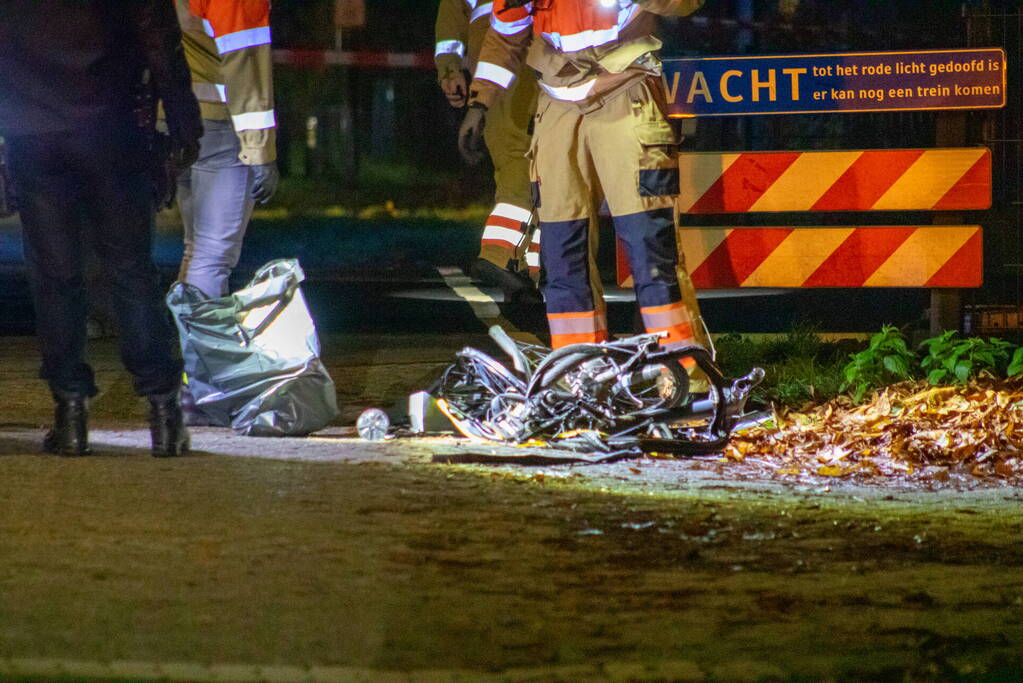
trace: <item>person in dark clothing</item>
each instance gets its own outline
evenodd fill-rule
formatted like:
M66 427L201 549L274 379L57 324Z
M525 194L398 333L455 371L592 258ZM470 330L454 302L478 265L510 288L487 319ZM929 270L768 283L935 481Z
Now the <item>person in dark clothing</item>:
M157 190L152 124L156 114L142 103L160 101L167 115L171 162L182 168L194 162L203 128L181 45L181 34L173 4L165 0L5 0L0 31L0 134L5 139L23 227L25 260L33 296L42 361L41 377L48 382L55 401L55 424L44 440L44 450L63 455L88 454L88 399L97 393L93 372L85 358L87 305L83 269L84 245L94 248L110 278L112 300L119 325L122 362L133 376L136 391L149 399L153 456L173 456L188 449L188 434L181 417L179 394L182 370L151 253Z

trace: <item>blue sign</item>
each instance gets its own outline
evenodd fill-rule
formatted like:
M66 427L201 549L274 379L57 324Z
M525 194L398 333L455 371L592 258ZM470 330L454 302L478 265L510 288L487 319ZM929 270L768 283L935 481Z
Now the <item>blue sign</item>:
M1006 58L1002 48L959 50L692 58L664 59L664 77L667 90L670 116L677 117L957 109L998 108L1004 106L1006 94Z

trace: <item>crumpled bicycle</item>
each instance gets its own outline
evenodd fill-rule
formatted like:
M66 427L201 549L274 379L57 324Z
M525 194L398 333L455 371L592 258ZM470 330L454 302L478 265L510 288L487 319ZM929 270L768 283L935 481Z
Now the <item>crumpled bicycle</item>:
M463 435L484 441L547 446L605 455L609 458L649 454L697 455L720 451L726 444L752 390L765 376L760 367L733 381L726 380L707 349L697 345L669 350L661 348L658 334L644 334L602 343L574 344L555 350L514 341L496 325L489 334L512 361L511 369L484 352L468 346L456 354L456 362L447 368L431 392L444 412ZM689 377L683 364L699 367L709 382L708 392L691 393Z

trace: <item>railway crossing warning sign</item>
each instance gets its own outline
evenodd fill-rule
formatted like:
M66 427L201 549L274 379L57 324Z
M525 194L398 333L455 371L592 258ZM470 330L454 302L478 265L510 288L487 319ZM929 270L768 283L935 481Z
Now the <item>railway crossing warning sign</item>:
M998 48L899 52L872 52L796 55L740 56L670 59L664 60L664 77L668 95L669 115L676 117L825 113L949 109L982 109L1004 107L1006 88L1006 60L1004 51Z

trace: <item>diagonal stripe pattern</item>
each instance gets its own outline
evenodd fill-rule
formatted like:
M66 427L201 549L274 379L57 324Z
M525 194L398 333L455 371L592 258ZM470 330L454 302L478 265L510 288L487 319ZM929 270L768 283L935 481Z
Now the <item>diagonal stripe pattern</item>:
M679 162L682 180L678 206L682 214L709 214L758 212L906 210L983 210L991 206L991 153L988 148L970 148L792 152L698 153L680 155Z
M678 242L696 288L775 287L979 287L982 281L983 263L982 231L979 225L927 226L817 227L772 227L750 228L688 227L678 230Z

